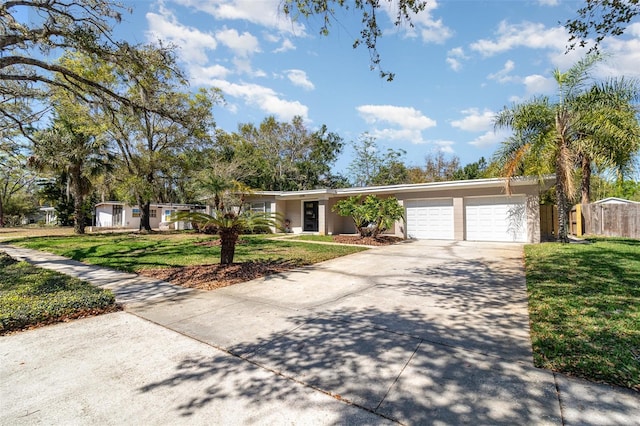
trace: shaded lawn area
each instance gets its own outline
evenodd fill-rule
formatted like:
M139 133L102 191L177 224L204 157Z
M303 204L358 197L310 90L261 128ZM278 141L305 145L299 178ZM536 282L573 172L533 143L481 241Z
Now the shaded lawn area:
M112 312L120 309L115 303L115 297L111 291L100 289L78 279L55 272L35 267L25 262L17 262L4 252L0 252L0 334L40 325L50 324L73 318L78 318L108 312Z
M50 252L90 264L108 267L127 272L141 272L152 269L218 264L220 257L220 246L216 245L217 237L187 232L183 233L117 234L82 235L30 238L11 240L6 242L23 247ZM294 266L300 266L312 264L364 250L364 248L347 246L308 244L271 239L264 235L245 235L240 237L239 243L236 247L234 262L279 262Z
M535 365L541 367L593 380L627 387L640 391L640 241L627 239L597 239L591 244L568 244L548 243L525 246L527 282L532 341Z

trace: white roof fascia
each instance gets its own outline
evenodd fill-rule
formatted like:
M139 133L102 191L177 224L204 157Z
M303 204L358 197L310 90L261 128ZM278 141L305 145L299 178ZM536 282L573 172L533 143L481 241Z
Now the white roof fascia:
M600 204L609 202L613 202L623 204L640 204L639 202L631 200L619 198L617 197L608 197L594 202L593 204Z
M168 207L183 208L200 207L204 207L204 204L190 204L168 203L150 203L150 207ZM102 202L95 204L96 207L102 205L120 205L135 208L139 208L138 204L130 205L124 202L114 201L105 201L107 202Z
M249 195L275 196L276 199L298 199L316 197L320 199L325 199L335 195L342 196L365 194L388 193L449 190L471 188L486 188L503 187L507 184L504 178L489 178L483 179L435 182L412 184L360 187L332 189L322 189L295 191L256 191ZM541 178L532 176L524 177L515 177L511 179L510 187L541 185L546 191L555 181L555 175L548 175Z
M362 194L385 193L411 192L420 191L432 191L462 189L469 188L479 188L504 187L506 183L505 178L491 178L487 179L482 179L458 181L449 181L413 184L380 186L374 187L344 188L335 190L338 195L353 195ZM541 181L536 177L519 177L512 178L510 184L512 187L538 185ZM543 180L546 187L555 181L555 176L545 176Z
M255 192L249 195L273 195L277 199L294 199L311 198L326 199L330 197L331 195L335 195L336 191L335 189L316 189L314 190L288 191L261 191Z

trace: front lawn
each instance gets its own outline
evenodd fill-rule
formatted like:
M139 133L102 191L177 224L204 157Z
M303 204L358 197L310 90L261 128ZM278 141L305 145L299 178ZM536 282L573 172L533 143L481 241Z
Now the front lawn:
M24 262L18 262L13 259L3 252L0 252L0 334L22 329L42 324L47 324L71 318L75 318L107 312L111 312L119 309L115 304L115 297L111 291L100 289L80 280L55 272L38 268Z
M157 269L198 265L218 264L220 257L220 248L217 237L191 233L160 233L148 234L124 233L118 234L75 235L64 237L43 237L12 240L7 243L57 254L87 263L116 269L129 272L141 272L147 269ZM234 262L285 262L290 265L299 266L312 264L364 250L364 248L332 245L331 246L271 239L268 235L246 235L240 237L236 250Z
M526 246L525 251L532 342L536 366L593 380L627 387L640 391L640 241L625 239L599 239L590 244L568 244L548 243Z

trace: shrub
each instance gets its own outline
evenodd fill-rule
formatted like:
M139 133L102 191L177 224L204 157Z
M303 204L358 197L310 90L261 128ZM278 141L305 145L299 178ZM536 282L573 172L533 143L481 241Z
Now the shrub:
M52 323L69 317L115 310L115 297L111 291L100 289L78 279L52 271L40 269L25 262L17 262L4 253L0 253L0 334L4 334L10 331L17 330L42 323Z
M371 237L375 238L380 234L391 228L396 221L404 218L404 209L395 197L390 197L385 199L381 199L374 195L368 195L362 202L362 197L359 195L347 199L338 201L331 210L342 216L350 216L352 219L361 237Z

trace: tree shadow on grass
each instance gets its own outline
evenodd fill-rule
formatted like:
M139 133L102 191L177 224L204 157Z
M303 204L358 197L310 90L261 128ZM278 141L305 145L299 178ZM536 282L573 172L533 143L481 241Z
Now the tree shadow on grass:
M543 255L530 255L528 262L528 277L532 322L532 338L536 356L536 365L585 378L632 388L640 389L640 366L637 361L640 350L640 324L637 319L640 314L640 246L628 241L607 240L606 244L574 245L549 248Z

